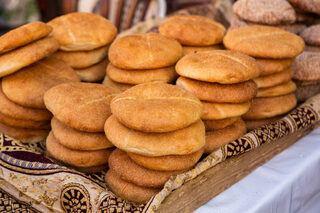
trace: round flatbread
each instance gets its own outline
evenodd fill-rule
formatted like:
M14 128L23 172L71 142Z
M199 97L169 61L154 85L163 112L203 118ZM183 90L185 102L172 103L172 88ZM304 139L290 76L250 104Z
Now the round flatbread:
M182 46L183 56L193 53L195 53L207 51L222 49L224 49L222 45L212 45L210 46Z
M292 81L288 81L288 82L272 87L266 88L262 88L258 89L258 92L256 97L272 97L277 96L286 95L290 93L293 93L296 89L296 84Z
M13 118L4 114L0 112L0 122L6 125L14 127L29 129L43 129L48 130L51 128L50 125L49 121L36 121L19 119Z
M260 76L264 76L280 72L285 70L289 68L291 64L295 61L295 58L283 59L268 59L256 58L256 61L261 71L261 72Z
M97 82L103 80L106 74L106 70L107 64L110 62L106 59L103 60L97 64L91 66L87 68L79 69L75 69L75 71L82 81L89 82Z
M124 91L134 86L135 85L129 84L124 84L115 82L111 80L110 79L106 74L105 77L102 83L102 84L110 87L113 88L117 89L121 91Z
M203 121L205 125L206 131L211 131L225 128L225 127L229 126L235 122L240 119L239 115L238 117L233 117L217 120L203 120Z
M233 117L237 117L242 115L246 113L249 109L251 104L251 99L250 101L242 103L233 104L227 103L218 103L206 102L202 101L203 107L203 113L201 117L201 119L206 120L218 120Z
M304 11L306 11L318 14L319 16L320 14L320 5L318 0L288 0L288 2L292 4L294 6Z
M293 71L293 79L299 80L302 81L311 81L320 80L320 68L319 70L320 64L320 52L314 52L304 51L302 54L297 57L295 61L291 67Z
M278 120L282 118L284 116L278 116L276 117L269 118L263 119L249 120L245 120L245 123L247 127L248 131L250 131L260 127L266 124L268 124Z
M264 88L268 88L272 87L285 83L289 82L293 76L293 70L289 68L283 71L269 75L260 77L253 79L253 80L256 84L258 88L259 89Z

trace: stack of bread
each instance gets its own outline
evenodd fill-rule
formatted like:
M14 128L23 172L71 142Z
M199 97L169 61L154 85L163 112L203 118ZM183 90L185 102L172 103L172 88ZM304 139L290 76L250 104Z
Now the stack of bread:
M54 158L81 171L88 172L96 172L105 169L107 166L108 158L113 149L113 145L107 140L104 134L104 124L107 118L111 115L110 102L114 95L120 91L100 84L90 83L73 82L59 85L52 88L45 93L44 97L44 101L47 108L54 116L51 122L52 129L47 138L46 143L47 153Z
M249 110L251 102L257 92L257 88L252 79L260 75L260 71L254 59L244 54L228 50L211 50L213 51L202 52L194 54L190 54L184 57L177 63L176 68L178 74L182 76L178 78L176 84L194 93L201 101L203 105L203 114L201 118L204 122L206 127L206 138L205 153L210 153L221 146L230 142L240 137L246 133L246 126L240 116L244 114Z
M259 25L257 25L230 29L224 39L224 45L229 49L249 55L256 58L262 72L260 77L254 79L254 80L258 87L257 97L253 100L251 108L246 114L242 116L246 121L248 129L253 129L257 127L279 118L278 116L285 114L295 107L297 101L294 93L296 86L291 80L293 73L289 67L294 60L294 58L302 52L304 48L304 41L298 36L292 33L283 30L279 28Z
M288 0L288 1L294 8L296 12L296 18L297 16L296 22L305 24L309 26L310 25L320 24L320 6L319 1L309 0Z
M55 57L64 61L74 69L82 81L91 82L97 82L103 80L105 74L105 70L108 63L107 57L109 44L113 41L117 33L117 29L113 24L103 17L98 15L89 13L78 12L76 13L71 13L56 18L47 23L53 27L53 36L60 44L60 50L53 55Z
M105 124L105 133L107 137L117 148L111 155L109 159L109 169L105 177L106 184L113 192L122 198L137 203L145 203L154 195L162 189L166 181L173 175L189 169L195 165L202 155L205 142L205 128L203 123L200 119L202 112L202 104L193 94L177 86L158 82L154 82L137 85L127 90L113 99L111 103L111 110L113 115L109 117Z
M221 24L210 19L201 16L187 15L176 15L170 17L166 19L164 23L159 26L159 32L163 35L173 38L180 42L181 45L183 45L183 55L187 55L187 54L218 49L222 49L221 45L223 37L225 33L225 27Z
M124 90L138 84L150 82L154 81L158 81L170 83L175 81L177 77L174 65L178 61L182 54L182 49L180 44L175 40L156 33L147 33L145 34L137 34L120 37L113 42L109 50L109 56L110 62L106 70L107 74L104 84L110 86L112 86Z

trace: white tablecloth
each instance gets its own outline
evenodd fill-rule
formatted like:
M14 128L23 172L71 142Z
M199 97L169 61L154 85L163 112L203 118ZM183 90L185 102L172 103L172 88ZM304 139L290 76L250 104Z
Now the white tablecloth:
M223 192L195 211L198 213L208 212L213 213L320 213L320 127L308 135L304 137L290 147L274 157L269 161Z

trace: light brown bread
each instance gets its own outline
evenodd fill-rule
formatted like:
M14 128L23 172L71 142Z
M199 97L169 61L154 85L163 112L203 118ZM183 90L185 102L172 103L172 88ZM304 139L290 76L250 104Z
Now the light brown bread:
M117 89L121 91L124 91L134 86L135 85L129 84L124 84L115 82L111 80L110 79L106 74L105 77L102 83L102 84L110 87L113 88Z
M249 120L245 120L246 128L247 126L248 131L250 131L254 129L258 128L266 124L268 124L278 120L282 118L284 116L279 116L270 118L263 119Z
M113 145L106 137L104 133L105 132L97 133L92 133L79 131L69 127L65 125L57 119L53 118L51 122L52 131L56 138L59 142L62 145L70 149L79 150L98 150L105 149L113 147Z
M23 106L42 109L46 109L43 99L44 93L51 88L59 84L70 82L77 82L81 81L73 69L62 61L51 57L46 58L37 62L30 66L26 67L15 73L11 75L7 76L2 79L2 88L5 95L12 101L18 104Z
M105 170L107 170L108 166L108 164L104 164L102 165L87 167L72 167L70 168L74 168L74 169L84 173L94 173L99 172Z
M182 58L176 65L176 69L177 73L184 77L204 81L216 83L226 84L230 84L242 82L259 76L260 72L259 68L254 59L246 55L234 51L226 50L214 50L212 51L202 52L195 54L190 54Z
M135 86L116 96L110 104L112 113L119 121L130 128L141 131L148 132L165 132L177 130L186 127L200 119L202 112L202 104L192 93L180 87L163 83L156 82L154 83L146 83Z
M158 193L161 189L150 188L146 187L141 187L123 180L113 171L112 170L108 170L105 177L105 181L108 188L114 193L121 198L128 201L140 204L144 204L148 202L152 197Z
M26 24L10 31L0 37L0 54L2 54L9 51L25 45L42 38L46 36L52 31L52 27L44 23L40 22L33 22Z
M261 72L260 76L264 76L272 74L283 71L288 68L289 68L292 63L294 62L295 58L283 59L270 59L256 58L256 61L261 71Z
M55 52L52 56L59 59L64 61L70 66L77 69L86 68L91 66L100 62L107 57L108 53L109 46L105 46L89 51L74 51L70 52L66 51L59 51Z
M258 98L253 99L253 101L249 111L241 117L247 120L252 120L269 118L285 114L286 113L293 109L296 105L297 104L297 100L294 94L287 94L289 95L278 96L276 97Z
M35 62L40 60L56 51L59 47L58 42L52 37L48 37L41 39L24 46L2 55L0 55L0 77L6 76L19 70L22 68L27 66Z
M50 125L49 121L36 121L19 119L13 118L4 114L0 112L0 122L6 125L14 127L30 129L50 129Z
M113 81L120 83L129 84L138 84L156 81L167 82L172 82L176 80L178 76L175 70L175 67L173 66L166 67L162 68L146 70L126 70L118 68L109 63L108 67L107 68L107 74L109 78Z
M265 88L273 87L290 81L293 76L293 72L292 69L289 68L285 70L277 73L276 73L265 76L259 77L252 80L257 84L258 89Z
M137 154L130 152L127 153L130 158L136 163L142 166L143 167L154 170L165 171L187 170L194 166L199 160L203 153L203 148L200 150L190 154L184 155L170 155L154 157L146 156Z
M201 81L193 80L188 78L182 77L178 77L176 84L182 87L196 95L200 100L209 101L219 103L242 103L250 100L256 96L257 91L257 87L255 83L251 80L240 83L232 84L228 84L210 83Z
M159 32L164 35L175 39L184 45L199 46L207 46L217 44L222 42L223 37L225 33L225 27L221 24L211 19L204 17L200 16L188 15L175 15L166 19L159 27Z
M233 117L217 120L203 120L206 130L207 131L211 131L225 128L226 127L231 125L240 119L239 115L238 117Z
M109 21L103 17L92 13L76 12L60 16L47 23L54 29L52 34L57 40L61 44L60 49L66 51L77 51L92 50L104 46L112 42L115 37L117 33L116 27Z
M217 149L218 148L240 137L245 134L247 130L244 122L241 118L234 123L222 129L206 132L206 138L205 153L210 153Z
M183 56L193 53L195 53L207 51L222 49L224 49L222 45L213 45L209 46L182 46L182 48Z
M46 148L48 153L56 159L70 165L78 167L86 167L97 166L105 164L108 162L108 159L113 149L106 149L90 151L85 151L75 150L67 148L60 144L60 142L56 139L54 135L51 130L46 140Z
M311 45L320 46L320 37L319 39L320 31L320 24L316 25L314 25L309 27L303 31L300 35L308 45Z
M110 104L111 99L114 97L115 93L120 92L117 90L100 84L76 82L74 83L67 83L56 86L47 91L44 96L44 101L47 108L58 120L70 127L81 131L90 132L103 132L106 119L111 115Z
M309 81L320 80L320 68L319 70L320 64L320 52L313 52L305 51L300 55L298 56L292 66L291 65L293 72L293 79L299 80L302 81Z
M205 142L204 140L205 128L202 121L200 120L193 124L185 128L170 132L162 133L148 133L136 131L128 128L119 122L113 114L107 120L105 126L105 132L108 139L117 147L125 151L148 156L178 155L184 155L192 153L199 150L203 147Z
M273 87L263 88L258 89L258 92L256 97L271 97L285 95L291 93L292 93L296 90L296 86L294 82L293 81L289 81L287 82Z
M315 95L319 93L320 93L320 86L319 82L316 82L315 84L311 81L299 81L295 80L295 82L297 85L297 91L296 89L295 94L296 96L298 101L302 102Z
M206 120L218 120L232 117L236 117L240 116L244 114L249 110L251 104L251 100L247 102L234 104L230 103L218 103L208 102L202 101L203 107L203 113L201 119Z
M86 68L80 69L75 69L75 71L82 81L89 82L97 82L103 80L106 74L106 70L107 64L110 62L106 59L105 59L100 62L99 63Z
M125 36L119 38L114 41L111 45L109 49L109 59L112 64L117 67L124 69L153 69L170 66L176 63L182 55L182 48L180 44L175 40L159 34L153 33L148 33L144 34L137 34Z
M229 30L224 38L223 42L225 46L229 49L236 51L255 57L277 59L292 58L300 54L303 50L305 46L303 39L296 35L275 27L257 25L242 27L234 29Z
M308 45L310 46L307 45L305 49L305 51L314 52L318 52L319 54L320 50L320 46L312 46Z
M288 0L292 5L304 11L306 11L318 14L319 16L320 14L320 5L318 0Z

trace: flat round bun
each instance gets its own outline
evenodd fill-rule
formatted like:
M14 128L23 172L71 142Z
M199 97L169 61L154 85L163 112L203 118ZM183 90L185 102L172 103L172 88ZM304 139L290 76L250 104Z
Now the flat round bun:
M297 85L297 91L296 89L295 94L296 96L298 101L302 102L315 95L319 93L320 93L320 86L319 82L316 84L310 84L304 85L299 82L295 81Z
M178 86L155 82L156 83L146 83L135 86L116 96L110 104L112 113L119 121L128 127L137 130L145 132L165 132L177 130L186 127L200 119L202 112L202 104L192 93Z
M282 118L284 116L279 116L270 118L263 119L249 120L245 120L246 128L247 126L248 131L250 131L254 129L258 128L266 124L268 124L278 120Z
M71 52L63 51L59 51L55 52L52 56L59 59L64 61L70 66L77 69L86 68L98 63L108 56L108 52L109 46L104 46L102 47L88 51L75 51Z
M53 157L58 160L70 165L78 167L88 167L102 165L107 163L110 155L113 150L114 149L106 149L91 151L83 151L70 149L61 145L59 141L55 138L55 137L51 130L46 140L46 148L48 153Z
M32 65L22 69L21 71L5 77L2 80L2 88L5 95L12 101L18 104L23 106L42 109L46 109L43 99L44 93L51 88L59 84L70 82L77 82L81 81L73 69L62 61L51 57L49 57L37 62Z
M210 153L217 149L218 148L226 144L235 140L245 134L247 130L244 121L240 118L234 123L222 129L206 132L206 138L205 153Z
M319 54L320 50L320 46L312 46L308 45L310 46L307 45L305 49L305 51L312 52L318 52Z
M51 119L52 115L49 111L42 109L37 109L25 107L23 107L9 100L5 95L2 90L2 82L0 82L0 112L5 115L11 117L15 119L29 120L34 121L48 121Z
M121 91L124 91L134 86L135 85L129 84L124 84L115 82L111 80L110 79L106 74L105 77L102 83L104 85L112 88L117 89Z
M108 56L111 63L115 66L119 68L126 69L152 69L170 66L174 64L179 60L182 55L182 48L180 44L175 40L167 37L160 34L152 33L146 33L144 34L137 34L120 37L113 42L110 47Z
M106 59L105 59L100 62L99 63L86 68L80 69L75 69L75 71L82 81L89 82L97 82L103 80L106 74L106 70L107 64L110 62Z
M112 42L115 37L117 33L116 27L109 21L102 16L90 13L79 12L75 12L60 16L47 23L54 29L52 34L57 40L61 44L60 49L66 51L75 51L92 50L106 45Z
M206 102L202 101L203 107L203 113L201 119L206 120L218 120L233 117L237 117L242 115L246 113L249 109L251 104L251 100L247 102L234 104L230 103L218 103Z
M234 51L226 50L214 50L212 51L202 52L194 54L190 54L183 57L176 65L176 70L179 75L186 77L198 80L216 83L226 84L230 84L242 82L259 76L260 72L259 68L254 59L246 55Z
M44 101L47 108L61 122L70 127L81 131L90 132L103 132L106 119L111 115L110 102L114 95L119 90L117 90L100 84L75 82L71 83L61 84L52 88L45 93L44 97Z
M54 117L51 121L52 132L61 145L65 146L67 148L77 150L98 150L105 149L113 147L113 144L108 140L103 132L99 133L92 133L79 131L71 128L65 125L61 122L55 118Z
M108 164L104 164L102 165L87 167L72 167L70 168L74 168L74 169L84 173L94 173L102 171L107 169L108 168Z
M294 62L295 58L281 59L268 59L256 58L256 61L261 71L261 72L260 76L264 76L272 74L283 71L288 68L289 68L292 63Z
M298 56L292 66L291 66L294 73L293 78L301 81L305 81L320 80L320 68L319 70L320 64L320 52L311 52L305 51L300 55Z
M14 50L6 54L0 55L0 77L6 76L19 70L22 68L34 63L51 54L56 51L59 47L58 42L52 37L46 37Z
M267 26L255 25L251 26L243 27L229 30L223 40L225 46L229 49L243 53L254 57L267 58L277 59L286 58L292 58L300 54L303 50L305 46L303 39L296 35L292 33L286 31L279 28Z
M29 129L23 128L15 127L7 125L1 122L0 123L0 132L1 132L24 143L34 143L42 141L46 138L49 132L49 130L39 129L33 129L27 128Z
M146 187L157 188L161 188L168 181L171 176L183 172L181 171L158 171L145 168L137 164L129 158L127 154L123 151L119 149L115 149L111 154L108 162L109 168L117 174L121 179L139 186Z
M176 15L168 18L159 26L159 32L164 35L175 39L184 45L199 46L207 46L216 44L221 43L226 30L223 25L211 19L201 16L187 15L189 16L183 15Z
M141 187L123 180L113 171L112 170L108 170L106 174L105 179L106 184L110 190L118 196L125 200L139 204L144 204L148 202L152 197L158 193L161 189L150 188L146 187Z
M290 81L293 76L293 72L290 68L283 71L269 75L260 77L253 79L253 80L256 84L258 88L258 89L263 88L267 88L276 86Z
M180 155L184 155L192 153L199 150L204 146L205 140L205 128L202 121L200 120L193 124L185 128L178 130L170 132L164 133L146 133L133 130L128 128L122 124L112 115L107 119L105 126L105 132L108 139L117 147L125 151L148 156Z
M225 127L229 126L234 123L240 119L239 115L238 117L233 117L217 120L203 120L206 130L207 131L211 131L225 128Z
M173 66L155 69L145 70L126 70L118 68L109 63L108 67L107 68L107 74L110 79L114 81L119 83L130 84L139 84L156 81L167 82L172 82L176 80L178 76L176 72L175 71L175 67Z
M179 77L176 84L182 87L196 95L200 100L208 101L220 103L242 103L250 100L255 97L257 91L257 87L255 83L251 80L240 83L233 84L227 85L229 84L210 83L201 81L194 80L187 78L183 77Z
M293 109L296 105L297 104L297 100L294 94L289 94L287 95L274 97L260 98L254 98L250 109L247 113L242 116L245 120L249 120L262 119L269 118L284 114L288 112Z
M296 89L296 84L292 81L288 81L288 82L272 87L266 88L262 88L258 89L258 92L256 97L271 97L285 95L291 93L293 93Z
M201 157L203 153L203 149L201 149L193 153L185 155L170 155L155 157L146 156L137 154L130 152L126 154L136 163L142 166L143 167L154 170L165 171L187 170L194 166L199 160Z
M295 11L289 3L285 0L269 1L271 0L239 0L233 4L233 12L243 19L245 20L262 24L273 25L286 23L293 24L296 20L296 15Z
M4 114L0 112L0 122L6 125L14 127L30 129L50 129L50 125L49 121L36 121L19 119L13 118Z
M183 56L193 53L196 53L201 52L214 50L223 49L223 46L221 45L213 45L209 46L182 46Z
M320 5L318 1L316 0L288 0L288 2L292 4L295 8L296 7L301 10L313 13L320 15Z
M9 51L25 45L42 38L46 36L52 31L52 27L42 22L32 22L19 27L8 32L0 37L0 54L2 54Z

